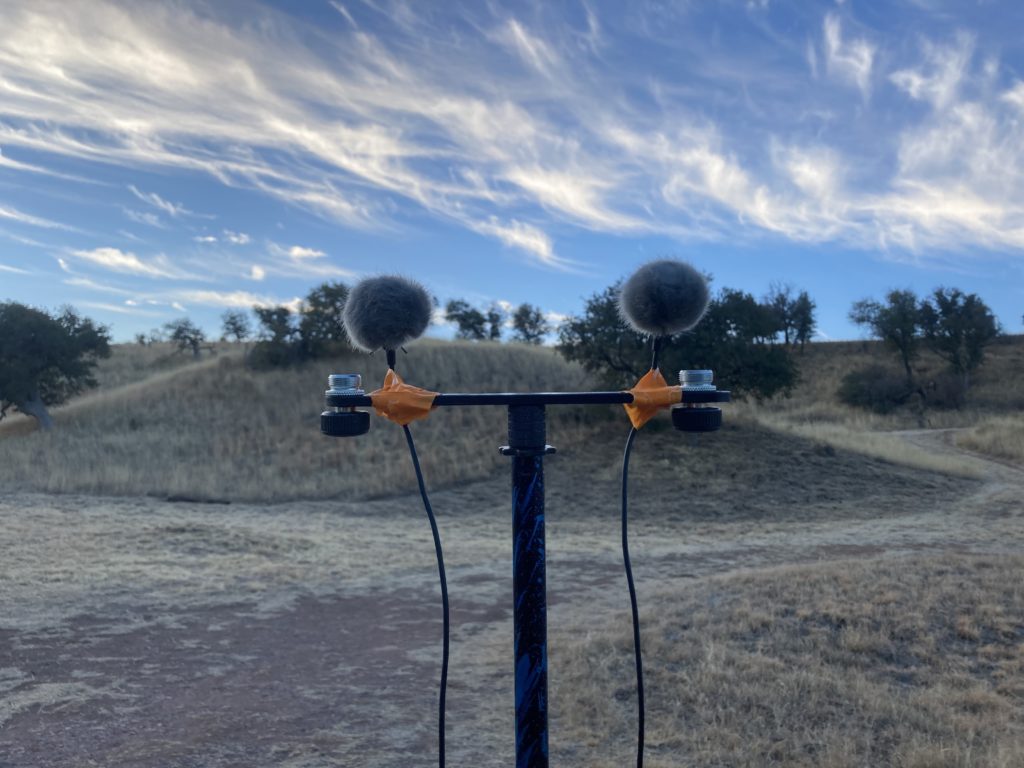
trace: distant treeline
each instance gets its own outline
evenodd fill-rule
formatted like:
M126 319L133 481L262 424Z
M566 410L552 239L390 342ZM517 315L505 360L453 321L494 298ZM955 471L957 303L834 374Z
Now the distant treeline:
M849 317L887 345L899 366L878 364L846 375L837 395L848 404L884 412L903 406L959 407L965 402L973 373L983 364L987 349L1002 331L992 312L978 296L942 286L923 299L906 290L891 290L883 300L865 299L854 303ZM747 292L724 287L713 296L701 322L692 330L675 336L663 348L660 367L667 371L691 368L712 368L721 387L762 399L790 391L799 379L798 356L815 335L817 306L807 293L786 285L773 285L760 300ZM109 354L109 331L68 307L53 315L15 302L0 303L0 420L10 408L35 417L45 429L51 425L47 409L94 384L92 373L98 359ZM550 338L564 358L579 363L608 386L628 387L643 375L650 363L650 341L626 325L618 312L618 283L588 298L581 313L556 323L534 305L475 307L460 298L449 301L442 312L460 339L501 342L508 331L513 342L539 344ZM254 307L251 313L236 308L222 314L222 339L246 344L246 363L254 368L281 367L351 351L342 320L349 287L339 282L326 282L312 289L294 310L288 306ZM211 345L204 331L185 316L136 338L138 342L168 341L197 358ZM946 363L946 373L923 380L916 364L924 348Z
M712 299L702 322L692 331L673 338L663 354L665 369L703 367L715 369L721 381L738 392L765 398L789 389L797 382L798 370L791 351L804 348L813 338L816 325L814 302L807 293L786 285L773 285L761 300L743 291L722 288ZM617 309L618 283L587 300L582 314L556 322L535 305L524 303L515 308L493 304L479 308L462 299L449 300L442 311L445 321L454 327L456 338L471 341L511 342L538 345L550 339L565 358L580 363L609 386L629 386L644 373L649 359L649 341L626 325ZM254 307L255 329L249 312L229 309L222 317L222 339L253 344L247 351L247 362L255 368L275 367L328 357L350 349L342 318L349 287L339 282L326 282L313 289L295 311L288 306ZM138 342L173 341L183 351L199 356L208 343L203 331L187 318L180 318L149 334L137 337Z
M848 404L884 412L911 402L957 407L965 401L971 373L983 363L986 346L1001 332L993 314L977 295L939 287L923 300L908 290L891 290L882 301L866 299L854 303L849 317L892 348L904 374L882 364L848 374L838 394ZM790 391L799 379L798 355L815 338L817 305L807 292L789 285L773 284L761 298L740 290L723 288L713 295L702 321L692 330L672 338L662 352L663 369L706 368L714 370L719 383L739 394L765 398ZM461 340L541 344L549 339L566 359L580 363L606 386L628 386L641 377L650 363L649 340L626 325L617 307L619 282L587 299L580 314L556 321L532 304L475 306L461 298L448 301L441 312ZM234 309L223 313L222 339L253 343L246 360L255 368L289 365L350 351L342 318L348 287L340 282L326 282L312 289L295 311L287 306L254 307L255 329L248 313ZM197 356L207 343L203 332L185 317L140 340L166 339ZM949 364L948 375L921 382L913 367L921 349L931 349Z
M926 406L960 408L966 401L972 375L984 362L987 349L1003 331L997 320L982 298L955 288L938 287L922 299L909 290L891 290L883 300L865 299L854 303L849 316L853 322L868 329L874 337L883 341L899 364L899 370L878 363L850 373L843 379L838 395L847 404L885 413L905 405L914 405L922 412ZM923 379L915 365L923 349L928 349L946 363L944 374Z

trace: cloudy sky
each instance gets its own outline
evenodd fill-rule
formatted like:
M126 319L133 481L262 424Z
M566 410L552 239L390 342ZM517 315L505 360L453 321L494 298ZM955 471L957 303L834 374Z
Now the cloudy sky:
M403 2L399 0L307 0L301 3L0 0L0 297L51 307L69 302L126 338L186 314L216 332L224 308L290 302L322 282L396 271L420 278L440 299L537 304L554 317L579 311L583 300L655 256L679 256L714 275L715 283L762 295L773 281L807 289L818 303L821 330L827 338L857 337L845 316L852 301L897 287L957 286L981 294L1010 331L1020 332L1024 297L1024 3L939 0L812 2L757 0L669 2Z

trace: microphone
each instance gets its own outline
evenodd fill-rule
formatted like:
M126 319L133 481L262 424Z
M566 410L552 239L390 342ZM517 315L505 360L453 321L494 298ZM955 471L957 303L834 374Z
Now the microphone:
M424 287L416 281L404 277L391 275L366 278L352 288L347 298L343 313L343 320L346 331L353 345L362 351L371 352L381 348L393 351L422 335L430 323L433 302Z
M620 293L618 304L621 317L636 331L656 337L673 335L693 328L699 321L707 308L710 298L707 280L690 264L677 260L663 259L649 262L638 269L624 284Z

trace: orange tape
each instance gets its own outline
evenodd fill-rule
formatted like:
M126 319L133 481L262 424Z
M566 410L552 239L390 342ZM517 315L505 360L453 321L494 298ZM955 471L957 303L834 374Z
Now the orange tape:
M389 369L385 377L383 386L369 395L376 413L404 427L415 420L425 418L431 411L436 393L406 384L394 370Z
M623 404L635 429L640 429L661 409L677 404L681 402L681 385L669 386L659 370L651 368L637 383L632 389L628 390L634 397L633 403Z

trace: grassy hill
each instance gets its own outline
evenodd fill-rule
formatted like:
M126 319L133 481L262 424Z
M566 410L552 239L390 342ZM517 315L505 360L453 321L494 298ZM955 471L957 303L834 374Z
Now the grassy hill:
M193 363L179 356L168 361L164 351L125 344L99 368L100 388L55 411L53 433L38 433L27 418L0 425L0 484L11 490L273 501L286 498L367 497L412 490L414 481L400 428L374 416L370 433L357 439L329 439L319 433L319 419L329 372L361 372L367 392L379 386L385 371L384 356L353 355L296 368L256 372L245 367L240 348L222 345L215 356ZM409 382L437 391L576 389L585 386L582 372L549 349L510 345L422 342L400 357L399 370ZM446 484L484 476L505 462L496 449L506 438L505 412L497 408L442 409L413 427L426 471L434 484ZM551 413L549 430L564 445L579 444L592 429L573 408Z
M400 429L374 416L370 434L356 439L328 439L319 435L318 422L329 372L361 372L367 391L377 387L386 369L383 356L352 355L297 368L256 372L245 367L240 345L220 344L212 355L197 362L165 345L120 345L98 368L99 387L54 412L57 428L50 434L38 433L29 419L13 417L0 424L0 484L11 490L264 501L299 498L370 497L412 490L414 482ZM918 427L978 427L960 436L966 446L1024 462L1021 422L1005 416L1024 412L1024 388L1019 383L1024 366L1024 336L1004 338L976 376L967 407L960 410L905 410L882 416L845 406L835 395L842 377L849 371L877 362L895 365L880 342L814 343L800 356L801 382L789 398L729 405L727 420L748 430L767 428L925 469L963 473L959 462L911 447L889 432ZM410 383L440 391L482 391L592 388L585 373L547 348L422 340L399 358L399 369ZM505 439L505 412L499 408L442 409L413 428L432 485L447 485L485 476L506 464L495 448ZM626 424L618 407L580 409L550 408L549 437L563 452L584 449L590 440L618 442ZM925 355L918 372L923 380L941 370L941 360ZM737 464L747 459L741 449L739 454L719 459Z

